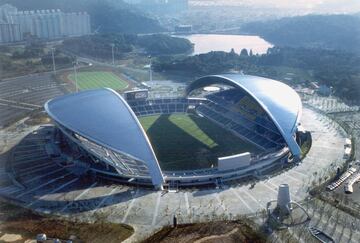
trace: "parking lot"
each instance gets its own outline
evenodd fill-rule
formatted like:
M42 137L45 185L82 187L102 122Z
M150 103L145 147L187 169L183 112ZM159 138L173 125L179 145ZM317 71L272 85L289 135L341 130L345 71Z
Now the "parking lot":
M36 74L20 77L8 79L0 81L0 128L10 124L20 118L24 117L32 112L43 108L45 102L50 99L64 94L65 90L65 84L58 83L54 81L50 73L44 73L42 74Z

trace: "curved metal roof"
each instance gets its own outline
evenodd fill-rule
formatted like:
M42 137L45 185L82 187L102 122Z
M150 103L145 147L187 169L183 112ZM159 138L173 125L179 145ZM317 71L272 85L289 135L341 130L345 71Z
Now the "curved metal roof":
M302 109L302 105L300 97L292 88L285 84L274 80L256 76L237 74L226 74L222 75L212 75L203 77L195 81L188 86L186 92L188 94L195 89L214 84L225 84L237 88L239 88L245 91L256 100L259 104L267 113L283 136L294 156L300 156L301 150L293 136L301 117Z
M90 140L114 151L127 154L139 160L143 161L147 165L154 185L162 185L164 181L162 173L155 154L146 134L135 115L124 99L114 91L110 89L100 89L96 90L90 90L67 95L50 100L44 105L47 112L56 122L82 136Z

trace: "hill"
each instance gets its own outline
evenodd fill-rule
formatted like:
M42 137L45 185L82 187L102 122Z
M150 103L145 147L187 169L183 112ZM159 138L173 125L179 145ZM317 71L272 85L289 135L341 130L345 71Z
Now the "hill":
M68 39L64 41L62 47L66 50L79 55L83 55L100 58L107 58L111 56L111 45L115 44L115 58L122 58L124 54L137 50L143 52L144 50L147 54L158 55L165 55L180 54L190 52L193 47L190 41L183 38L179 38L161 34L147 35L124 34L120 33L109 33L105 34L99 34Z
M239 69L248 74L267 77L275 79L282 79L286 73L300 72L298 76L294 74L293 79L302 81L309 80L318 81L323 84L333 87L337 95L343 98L357 100L360 93L360 57L353 53L336 50L329 50L310 48L274 47L269 49L267 53L262 55L249 55L245 52L241 55L235 53L215 52L182 58L166 58L158 57L153 66L155 71L160 72L181 72L190 76L201 76L211 74L225 73L233 69Z
M254 22L246 24L242 27L242 32L258 35L278 46L304 47L311 48L337 49L360 52L359 46L360 42L360 17L353 15L308 15L306 16L292 17L284 18L277 20L262 22Z
M156 243L189 242L222 242L226 243L239 242L246 242L259 243L266 242L265 235L248 220L244 219L245 220L227 221L218 221L206 223L179 225L175 228L168 226L164 228L143 242L144 243Z
M88 12L91 17L91 23L92 29L104 33L111 32L134 33L151 33L164 31L164 29L157 20L154 19L142 12L121 1L115 1L105 0L103 1L93 0L27 0L0 0L0 5L8 3L16 7L20 10L54 9L60 9L65 12Z

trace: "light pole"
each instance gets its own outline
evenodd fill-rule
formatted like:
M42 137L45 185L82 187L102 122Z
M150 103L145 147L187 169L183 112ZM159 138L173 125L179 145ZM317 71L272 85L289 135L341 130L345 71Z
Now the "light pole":
M115 65L114 54L114 50L115 44L113 43L111 44L112 50L112 65L114 66Z
M56 70L55 59L55 55L54 54L55 48L51 48L52 56L53 70L54 74L56 74Z
M78 92L78 88L77 75L77 69L76 68L77 64L77 60L73 62L74 73L75 81L75 91Z
M152 80L152 58L150 54L149 59L150 63L149 64L149 72L150 78L149 76L150 79L150 83Z

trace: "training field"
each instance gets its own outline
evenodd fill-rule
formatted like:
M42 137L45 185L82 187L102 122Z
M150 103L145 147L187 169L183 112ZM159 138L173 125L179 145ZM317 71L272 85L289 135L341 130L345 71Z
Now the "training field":
M128 83L120 78L120 77L111 72L101 71L93 71L89 72L78 72L77 75L77 81L79 90L95 89L104 87L111 88L115 90L123 90L128 87ZM68 75L68 79L75 83L75 74L71 73L73 74Z
M161 166L162 170L192 170L196 169L209 168L213 165L217 165L217 158L245 152L255 152L260 150L255 146L243 140L205 118L189 114L173 114L169 115L157 115L139 118L141 123L149 137Z

